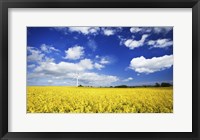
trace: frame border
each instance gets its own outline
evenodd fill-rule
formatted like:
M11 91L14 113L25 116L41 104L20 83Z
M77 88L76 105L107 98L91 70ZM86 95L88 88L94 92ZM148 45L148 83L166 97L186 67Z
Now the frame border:
M1 140L19 140L24 139L31 140L35 139L39 140L46 139L72 139L76 140L85 139L94 139L98 140L103 139L107 140L112 139L125 139L138 140L136 139L145 140L150 140L157 139L162 140L166 139L175 140L200 140L200 94L199 92L200 86L198 86L200 78L199 69L200 71L200 48L200 38L200 0L123 0L69 0L6 0L0 0L0 136ZM192 89L193 93L192 98L192 132L127 132L120 132L122 133L114 132L8 132L8 89L9 91L8 82L8 69L8 15L8 8L192 8L192 47L193 45L192 52Z

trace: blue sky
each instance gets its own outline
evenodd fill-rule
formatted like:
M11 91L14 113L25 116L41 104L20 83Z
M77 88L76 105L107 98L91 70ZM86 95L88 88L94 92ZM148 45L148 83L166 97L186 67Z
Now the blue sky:
M173 27L27 27L27 79L28 85L52 85L75 86L77 76L78 74L79 84L93 86L104 86L127 85L142 85L159 83L164 82L173 82Z

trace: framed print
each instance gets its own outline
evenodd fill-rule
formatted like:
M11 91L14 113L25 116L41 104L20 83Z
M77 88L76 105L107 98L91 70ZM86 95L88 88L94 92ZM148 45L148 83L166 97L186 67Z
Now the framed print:
M27 27L27 113L173 113L173 56L173 27L105 27L71 26L69 27ZM52 40L55 45L42 44L38 46L34 44L39 44L36 39L41 31L43 33L39 38L45 42L47 37L45 34ZM155 48L165 48L165 50L157 50L152 58L146 58L142 55L148 56L145 52ZM156 73L165 72L167 73L160 73L160 83L155 83L152 79L156 78L150 74ZM62 47L53 47L65 42L65 36L71 41ZM56 45L57 39L55 34L62 31L60 41ZM141 52L142 56L130 59L129 57L136 56ZM138 48L145 45L149 46L140 51ZM145 78L146 76L150 77L150 82ZM104 73L116 73L116 75L108 74ZM165 36L165 39L158 39ZM103 39L105 43L100 43ZM110 46L108 47L98 47L100 46ZM118 48L115 46L124 46ZM164 79L168 81L163 83ZM167 75L168 79L163 76ZM125 51L122 55L121 51ZM121 76L117 75L121 72ZM161 55L159 57L155 55ZM153 63L159 63L156 65ZM140 37L140 39L135 39ZM134 50L134 55L132 50ZM139 78L141 76L144 78Z
M140 1L131 0L123 1L119 0L97 1L82 0L78 1L62 0L55 1L51 0L1 0L0 6L1 12L0 40L1 54L1 79L0 88L1 102L0 131L1 139L87 139L174 139L199 140L199 91L198 87L199 79L199 48L199 1L182 0Z

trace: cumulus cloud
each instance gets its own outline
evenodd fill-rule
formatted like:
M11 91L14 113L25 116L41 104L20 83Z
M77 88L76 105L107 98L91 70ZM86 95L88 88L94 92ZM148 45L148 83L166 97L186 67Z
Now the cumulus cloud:
M143 46L146 39L149 35L145 34L143 35L142 36L140 40L128 39L125 41L124 40L124 45L130 49L132 50L138 47Z
M130 28L130 30L131 33L136 33L142 31L142 28L138 27L134 27Z
M98 63L94 63L94 67L99 70L100 70L105 67L105 66Z
M114 31L112 30L104 30L104 35L109 36L114 35Z
M42 49L40 50L46 53L51 53L52 51L59 52L61 51L57 49L50 45L42 44L40 48Z
M68 27L69 31L74 32L76 32L84 34L84 35L93 34L95 35L99 33L97 32L101 29L98 27Z
M37 66L35 64L31 64L27 66L29 67L27 68L33 68Z
M93 40L90 39L87 43L88 47L93 51L97 51L96 50L98 47L97 43Z
M131 33L150 33L151 32L153 28L149 27L131 27L130 30Z
M124 45L124 43L127 39L126 40L123 36L119 35L117 36L120 42L119 43L120 45ZM131 38L134 39L134 37Z
M165 48L173 45L173 41L172 41L169 39L160 39L156 40L150 40L146 43L149 45L155 48Z
M154 27L153 29L154 33L159 34L160 33L164 33L165 34L172 30L174 28L170 27Z
M108 55L102 56L96 55L95 58L95 62L96 62L104 67L106 66L104 65L107 65L115 63L117 60L118 59L114 56Z
M34 69L33 73L28 74L28 79L31 80L39 78L50 79L48 78L54 79L58 81L64 81L61 83L66 82L73 81L75 78L77 73L79 73L79 81L81 81L86 85L104 85L112 83L118 81L118 79L116 76L99 74L98 73L90 72L89 71L95 68L100 69L104 67L103 65L96 63L92 64L94 63L89 59L82 59L84 60L80 60L78 63L62 62L58 63L52 62L41 62L39 66ZM76 84L75 80L74 82L74 86ZM49 84L49 82L46 83Z
M80 33L84 35L93 35L102 34L106 36L110 36L116 34L114 33L119 32L123 29L120 27L112 27L114 28L106 27L83 27L78 26L74 27L54 27L49 29L54 30L61 32L65 34L68 34L69 30L71 32L75 32Z
M92 73L86 73L88 72L84 73L80 75L80 79L78 80L83 81L87 84L87 83L91 85L108 85L114 82L116 82L120 79L118 77L110 75L105 75L94 73L90 72Z
M76 60L81 58L84 54L84 48L81 46L77 46L76 44L76 46L69 48L67 48L69 49L65 51L66 55L64 58L67 59Z
M53 83L53 81L52 80L48 80L48 83Z
M100 62L102 64L109 64L110 62L109 57L101 57Z
M101 27L101 31L103 31L101 33L106 36L111 36L116 34L122 31L122 27Z
M103 32L103 33L105 36L109 36L114 35L116 31L114 29L108 28L101 28Z
M95 57L95 61L94 66L96 69L101 70L103 68L105 68L105 66L114 62L115 61L114 58L107 56L102 56L96 55Z
M174 28L170 27L131 27L130 30L131 33L148 33L152 32L156 34L164 33L165 34L172 30Z
M28 54L27 59L28 62L35 62L39 64L42 62L52 62L56 59L52 58L51 58L47 56L43 53L42 54L42 50L40 50L34 47L27 47ZM29 66L28 67L28 68L32 68L35 66L31 65Z
M44 60L42 61L47 62L54 62L56 60L54 58L50 58L45 56Z
M109 75L100 74L92 72L83 72L79 74L79 84L87 85L92 86L106 86L118 81L120 79L117 76ZM75 86L76 84L76 79L75 77L76 73L68 73L60 76L56 76L43 73L44 74L40 74L40 78L48 79L50 78L54 80L47 81L46 84L44 82L44 85L46 85L53 83L57 85L68 85ZM33 79L38 77L38 73L37 75L32 73L33 74L28 75L29 80L31 80L32 82Z
M84 67L86 69L90 69L88 70L93 69L93 62L89 59L84 59L82 60L78 63L79 67L81 67L84 71ZM80 70L81 70L82 69L80 69Z
M27 47L28 54L27 58L29 62L35 62L33 61L38 62L43 60L41 59L43 59L45 55L39 50L37 48L31 47Z
M123 82L128 82L133 80L133 78L131 77L128 78L123 80Z
M150 59L146 59L146 58L142 56L140 57L134 58L131 60L129 68L139 73L145 73L147 74L152 73L163 70L169 68L173 65L173 55L163 55L165 56L158 57L154 57Z
M34 71L37 72L39 72L51 74L65 74L69 72L79 72L87 70L89 70L93 69L93 65L91 60L89 59L85 59L81 60L79 63L75 63L65 62L61 61L60 63L50 62L41 62L40 66L36 67Z

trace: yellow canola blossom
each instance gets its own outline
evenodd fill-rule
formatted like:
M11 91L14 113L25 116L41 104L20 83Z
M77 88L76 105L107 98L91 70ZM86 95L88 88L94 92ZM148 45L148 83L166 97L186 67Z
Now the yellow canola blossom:
M157 88L150 87L142 88L96 88L82 87L48 86L27 86L27 113L173 113L173 91L172 87L168 87L164 88L163 87Z

